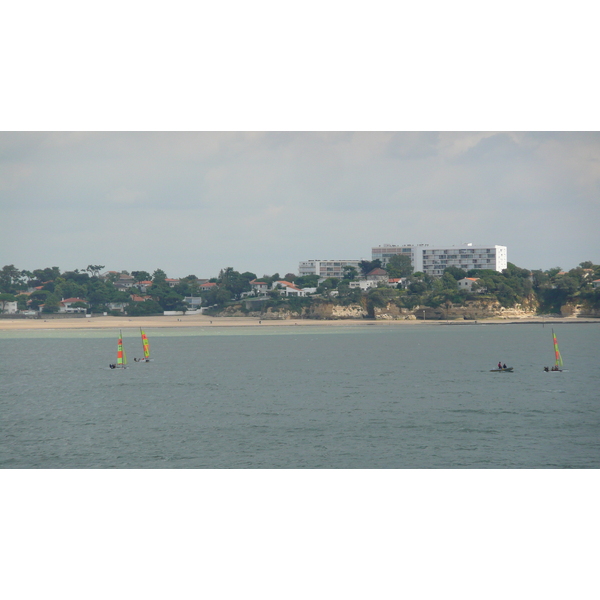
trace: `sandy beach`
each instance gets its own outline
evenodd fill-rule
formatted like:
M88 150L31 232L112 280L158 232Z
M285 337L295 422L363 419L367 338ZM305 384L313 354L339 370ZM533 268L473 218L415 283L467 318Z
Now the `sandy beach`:
M285 319L285 320L236 317L213 317L195 314L183 316L124 317L104 316L94 316L90 318L7 319L0 319L0 330L87 329L170 328L207 327L292 327L329 326L333 327L364 326L372 326L393 327L411 325L425 326L442 325L451 325L456 326L481 324L560 323L600 323L600 319L530 317L519 319L509 319L493 318L474 321L464 320L390 320L386 319L376 320L343 319L335 320Z

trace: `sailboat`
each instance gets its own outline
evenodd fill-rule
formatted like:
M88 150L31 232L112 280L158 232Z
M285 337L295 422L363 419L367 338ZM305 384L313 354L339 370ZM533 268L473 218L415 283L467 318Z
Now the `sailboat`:
M563 362L562 357L559 350L558 345L557 339L553 329L552 330L553 341L555 356L555 366L548 370L548 366L543 369L548 372L553 372L562 371L564 370L558 367L563 367Z
M116 364L111 364L110 367L112 369L123 369L127 368L127 359L126 354L124 350L122 339L122 333L120 329L118 341L117 350L117 359Z
M144 358L134 358L134 362L150 362L150 345L147 337L144 331L140 328Z

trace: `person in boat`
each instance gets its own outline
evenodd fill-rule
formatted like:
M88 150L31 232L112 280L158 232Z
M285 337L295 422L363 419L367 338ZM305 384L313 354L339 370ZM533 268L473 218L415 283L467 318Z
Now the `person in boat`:
M544 368L545 373L546 372L550 371L549 370L549 369L546 365Z
M109 368L111 369L115 369L116 368L115 364L109 364Z
M502 369L502 364L500 361L498 364L498 369Z
M503 364L502 368L504 369L508 369L507 368L506 364Z

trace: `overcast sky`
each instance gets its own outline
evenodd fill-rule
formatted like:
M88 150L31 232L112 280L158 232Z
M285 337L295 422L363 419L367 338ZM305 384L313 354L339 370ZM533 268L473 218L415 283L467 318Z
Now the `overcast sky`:
M600 133L266 133L57 133L0 133L0 262L28 270L58 265L63 271L100 263L110 270L165 270L172 278L193 274L201 278L216 276L223 267L263 274L297 272L299 261L310 259L371 259L371 247L383 244L506 244L509 261L526 268L571 268L588 259L600 264Z

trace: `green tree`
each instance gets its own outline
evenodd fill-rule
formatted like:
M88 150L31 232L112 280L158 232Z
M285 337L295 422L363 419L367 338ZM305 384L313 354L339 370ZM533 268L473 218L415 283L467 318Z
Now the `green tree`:
M21 294L16 296L17 304L17 308L19 311L23 311L27 310L27 303L29 299L29 295Z
M20 272L13 264L4 266L0 272L0 292L5 293L11 293L16 291L16 285L20 279Z
M358 270L353 266L347 265L345 266L344 266L342 270L343 274L343 279L346 279L351 281L355 280L358 275Z
M47 298L50 294L50 292L43 290L36 290L29 296L30 304L30 308L33 310L38 310L40 305L46 302Z
M233 298L238 298L240 294L251 290L250 280L251 281L256 279L256 275L250 272L240 273L236 271L231 267L221 270L218 280L221 288L229 291Z
M165 281L167 277L166 273L162 270L160 269L156 269L153 274L152 277L152 282L156 285L160 285L161 283L165 283Z
M363 260L359 262L359 266L362 272L362 274L366 276L369 272L376 268L381 268L381 259L376 259L372 261Z
M103 265L93 265L89 264L85 270L93 277L98 277L101 270L105 268L105 266Z
M143 271L133 271L132 270L131 275L135 278L136 282L146 281L150 281L151 280L151 276L149 272Z
M445 269L444 273L448 273L457 281L467 277L467 273L468 272L463 269L454 266L450 266Z
M318 285L316 292L320 294L329 296L330 291L337 288L337 286L340 280L337 278L326 278L322 283Z
M14 302L16 301L16 297L12 294L6 293L0 293L0 312L4 312L6 308L6 303L10 302Z
M319 276L314 274L298 277L297 277L294 283L297 287L301 288L315 288L318 286Z
M132 302L128 305L127 312L128 316L140 316L158 314L162 314L163 310L161 306L156 302L152 300L147 300L143 302Z
M47 297L43 307L42 312L47 313L54 313L58 312L60 307L59 304L59 298L53 294L49 294Z
M398 254L390 258L387 264L386 269L390 278L400 278L409 277L414 271L409 255Z

